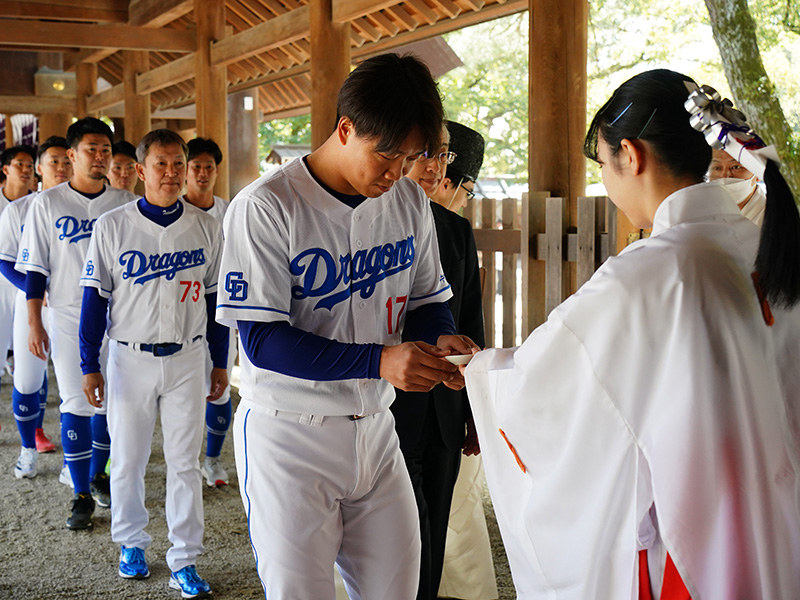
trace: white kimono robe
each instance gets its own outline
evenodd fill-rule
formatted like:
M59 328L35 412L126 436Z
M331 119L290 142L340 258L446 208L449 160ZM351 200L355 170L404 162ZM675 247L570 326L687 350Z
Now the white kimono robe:
M637 550L664 543L693 599L800 599L800 495L798 485L800 374L800 311L774 311L775 325L768 328L751 278L759 231L716 184L709 183L682 189L665 200L656 213L652 235L607 261L577 293L556 308L517 350L488 350L476 356L467 369L467 384L480 439L487 478L519 598L636 600L638 580ZM523 473L498 430L502 430L527 471ZM661 580L652 578L657 598Z

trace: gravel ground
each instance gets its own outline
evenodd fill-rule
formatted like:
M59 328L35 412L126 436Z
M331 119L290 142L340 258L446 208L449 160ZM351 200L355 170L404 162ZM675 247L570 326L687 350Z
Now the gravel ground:
M117 576L118 548L110 539L110 511L99 507L94 514L94 531L69 531L65 526L72 494L70 489L58 482L62 458L58 429L57 386L50 368L50 392L44 426L45 431L57 446L56 452L39 456L38 477L31 480L15 480L13 470L19 451L19 439L11 408L9 376L3 375L0 390L0 579L0 600L104 600L110 598L152 599L179 598L179 593L168 587L169 571L163 556L169 546L164 513L165 469L158 423L146 479L146 503L150 516L149 532L154 540L147 553L151 574L149 579L138 581L125 580ZM205 554L198 560L198 572L211 583L215 598L245 600L263 598L248 539L246 522L238 490L231 442L226 440L221 458L231 477L231 486L214 489L204 486L205 524ZM485 503L501 600L515 598L506 559L487 493ZM234 389L234 408L238 399Z

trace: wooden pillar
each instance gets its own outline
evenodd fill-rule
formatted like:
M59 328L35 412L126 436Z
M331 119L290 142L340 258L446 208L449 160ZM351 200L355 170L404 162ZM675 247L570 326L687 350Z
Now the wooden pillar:
M43 142L50 137L55 135L65 137L67 129L71 123L71 115L61 113L57 114L42 114L38 115L39 144Z
M577 197L585 195L586 163L582 150L586 129L588 9L587 0L529 0L530 12L529 71L529 189L533 192L549 192L551 196L566 198L565 219L567 227L571 230L577 226ZM570 293L576 290L576 271L573 265L564 265L563 275L567 283L566 288ZM535 302L534 298L528 298L527 302Z
M196 122L198 136L213 139L219 146L224 156L228 156L228 140L227 107L227 67L215 67L211 65L210 54L211 44L222 39L225 34L225 0L194 0L194 15L197 26L197 47L195 69ZM229 174L229 161L224 160L220 167L218 178L215 187L215 193L224 198L230 197Z
M567 198L570 226L577 226L577 197L585 194L585 158L582 153L583 142L586 130L588 3L584 0L530 0L529 101L529 187L531 191L549 191L550 195Z
M86 103L88 97L95 95L97 92L97 65L94 63L81 63L76 66L76 114L79 119L88 116L97 116L97 114L88 114Z
M149 94L137 94L136 89L136 76L149 70L149 54L145 51L123 51L123 81L125 98L124 105L125 139L135 146L137 146L142 137L151 130L151 110Z
M258 87L248 90L228 95L228 153L222 158L228 165L230 176L230 197L259 177L258 133Z
M311 127L312 149L318 148L330 135L336 124L336 102L339 88L350 71L350 23L336 24L332 22L332 9L331 0L315 0L310 3L311 79L313 83L311 95Z

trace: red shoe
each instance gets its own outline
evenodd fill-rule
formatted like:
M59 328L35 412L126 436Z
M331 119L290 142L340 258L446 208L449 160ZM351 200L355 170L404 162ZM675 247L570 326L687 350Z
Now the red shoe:
M37 451L40 453L46 453L55 451L56 447L45 434L42 428L37 428L35 434L35 439Z

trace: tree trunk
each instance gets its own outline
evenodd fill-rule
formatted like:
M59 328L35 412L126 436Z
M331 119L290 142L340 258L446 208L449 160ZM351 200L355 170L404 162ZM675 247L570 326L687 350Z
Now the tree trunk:
M800 155L772 84L765 70L757 43L755 22L748 8L747 0L705 0L709 14L714 38L719 49L725 73L734 97L735 105L747 116L749 124L767 144L774 144L781 159L781 172L794 193L796 201L800 201Z

